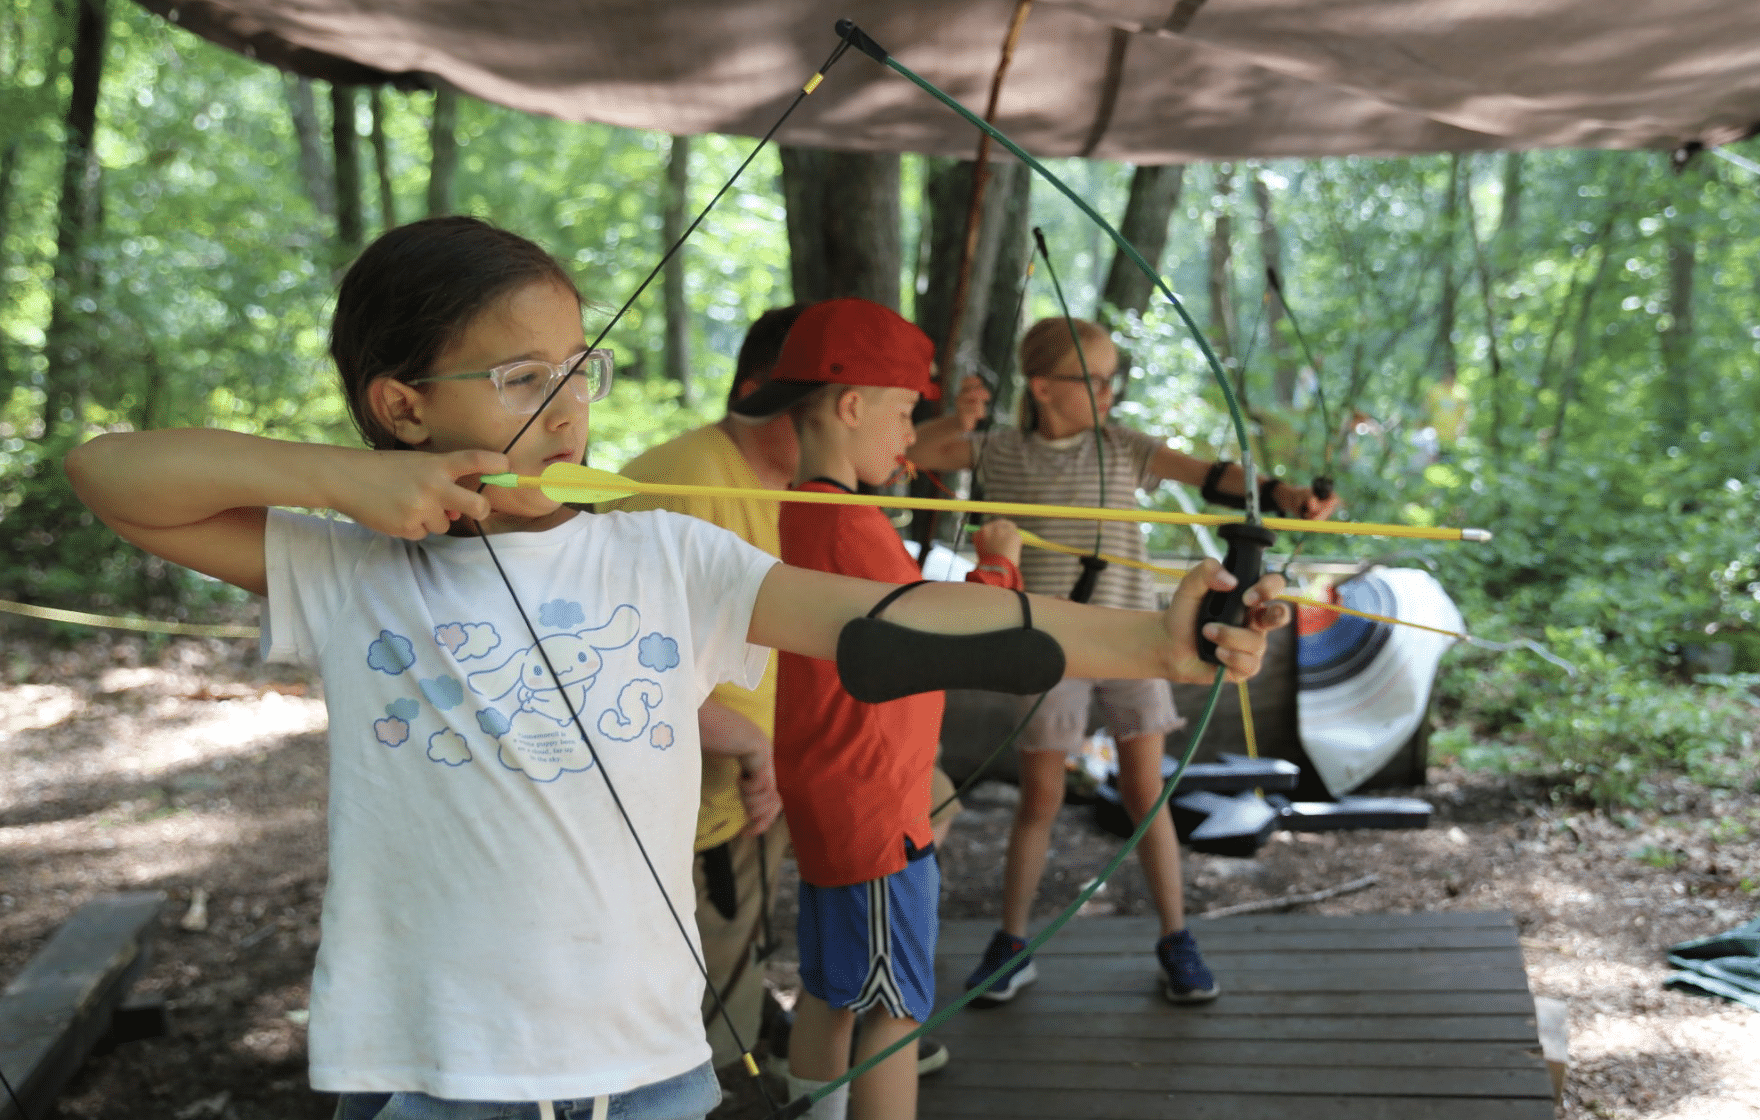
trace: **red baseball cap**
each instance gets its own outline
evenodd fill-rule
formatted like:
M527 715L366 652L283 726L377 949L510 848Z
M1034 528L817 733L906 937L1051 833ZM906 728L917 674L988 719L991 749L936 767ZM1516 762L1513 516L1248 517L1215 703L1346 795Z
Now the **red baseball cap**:
M824 384L903 388L917 391L928 400L940 399L940 389L934 378L932 342L922 330L886 306L864 299L851 297L825 301L805 308L790 329L768 382L730 407L733 414L750 419L767 419L778 415Z

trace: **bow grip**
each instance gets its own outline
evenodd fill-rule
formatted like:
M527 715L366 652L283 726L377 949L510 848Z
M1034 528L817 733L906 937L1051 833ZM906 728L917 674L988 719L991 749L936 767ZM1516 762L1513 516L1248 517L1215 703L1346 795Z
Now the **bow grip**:
M1261 525L1239 522L1222 525L1217 532L1229 543L1223 565L1237 580L1236 586L1227 592L1207 591L1198 612L1197 646L1200 658L1207 663L1219 664L1216 644L1205 637L1201 631L1207 623L1216 622L1230 626L1240 626L1245 616L1243 601L1245 592L1263 576L1263 552L1275 541L1275 534Z

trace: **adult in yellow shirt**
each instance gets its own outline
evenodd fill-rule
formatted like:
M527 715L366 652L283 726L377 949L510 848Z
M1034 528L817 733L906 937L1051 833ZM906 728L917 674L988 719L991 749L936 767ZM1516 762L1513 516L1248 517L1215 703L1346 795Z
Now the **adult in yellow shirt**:
M698 715L704 749L701 798L696 839L697 920L709 981L721 996L741 1040L753 1046L761 1024L764 987L759 948L768 938L768 913L788 840L771 762L777 656L772 652L758 688L749 690L726 684L716 687ZM621 470L637 480L744 488L787 489L799 458L793 427L787 415L760 425L725 416L720 421L686 433L641 454ZM637 495L611 505L618 510L671 509L724 527L762 550L780 556L777 502L693 496L671 497ZM729 405L764 385L802 304L766 311L749 329L738 356ZM715 1009L714 995L706 991L702 1010L716 1068L737 1060L741 1053Z

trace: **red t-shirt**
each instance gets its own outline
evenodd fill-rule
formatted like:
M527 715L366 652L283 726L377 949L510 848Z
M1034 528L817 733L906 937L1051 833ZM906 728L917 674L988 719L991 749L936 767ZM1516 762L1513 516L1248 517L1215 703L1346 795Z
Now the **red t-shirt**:
M944 704L942 692L926 693L873 705L855 700L841 685L834 662L782 652L779 656L775 736L775 769L802 880L826 888L864 882L901 870L906 864L906 838L919 850L931 844L930 787ZM784 502L779 524L783 562L791 565L892 583L909 583L921 579L918 568L885 515L877 508ZM805 491L842 492L835 484L814 481L796 487ZM977 582L1008 584L1006 579L974 572Z

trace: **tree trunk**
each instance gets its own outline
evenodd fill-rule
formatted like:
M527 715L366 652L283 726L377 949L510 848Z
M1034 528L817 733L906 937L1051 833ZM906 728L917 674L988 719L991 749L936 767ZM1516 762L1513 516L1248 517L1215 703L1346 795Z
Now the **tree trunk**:
M1600 258L1593 276L1583 289L1572 340L1572 352L1558 391L1556 410L1552 427L1552 440L1548 453L1548 468L1556 468L1566 441L1565 425L1582 369L1588 359L1589 345L1594 333L1591 313L1595 298L1605 279L1614 256L1604 238L1590 245L1590 251L1600 251ZM1613 224L1611 214L1607 226Z
M1505 152L1502 179L1502 198L1498 227L1493 239L1495 270L1499 279L1506 277L1518 261L1523 187L1523 153L1519 151Z
M981 358L998 256L1018 178L1027 172L1011 163L993 165L991 184L984 196L976 248L971 258L966 305L960 318L958 338L949 338L968 221L974 161L935 159L929 161L925 181L925 222L931 225L926 285L917 302L916 321L934 343L944 391L971 370Z
M1170 219L1182 193L1184 165L1176 164L1135 167L1124 213L1118 227L1122 236L1135 247L1151 267L1159 271L1167 240ZM1152 281L1121 251L1113 255L1100 298L1099 320L1110 328L1118 328L1124 313L1145 311L1154 292Z
M430 128L430 170L426 201L428 216L448 215L454 212L454 188L458 154L456 133L457 119L457 92L449 86L440 85L435 89Z
M329 171L311 78L287 76L283 81L298 147L301 182L315 209L322 218L331 219L335 217L335 199L334 182Z
M337 237L340 256L346 262L359 252L364 240L364 222L361 193L362 180L358 130L356 124L356 87L333 83L331 87L333 160L337 201Z
M13 256L6 248L11 242L11 204L16 186L17 169L21 143L15 139L6 142L0 148L0 276L11 274ZM16 381L16 371L10 359L10 348L0 344L0 401L7 400Z
M384 108L381 88L374 86L369 90L369 104L371 120L371 146L373 151L379 195L381 228L390 229L398 224L396 202L391 175L389 149L384 127Z
M1689 435L1693 414L1692 406L1694 321L1693 300L1697 253L1697 224L1702 186L1701 172L1691 163L1677 173L1672 209L1674 215L1667 219L1668 299L1669 325L1658 335L1663 371L1663 391L1658 412L1663 436L1669 445L1679 446Z
M662 279L664 315L663 365L666 376L680 385L680 400L688 406L694 399L689 352L690 322L686 296L685 246L681 245L664 265ZM662 254L678 242L686 226L686 209L689 181L690 140L688 136L673 136L666 167L666 183L662 209L661 248Z
M1286 409L1293 406L1299 363L1279 327L1287 317L1282 297L1267 279L1262 315L1273 367L1273 392L1275 405ZM1274 270L1280 278L1284 273L1281 235L1276 223L1270 190L1258 174L1253 173L1251 182L1259 223L1261 257L1266 270Z
M66 115L64 156L49 323L45 334L46 396L41 422L43 442L51 442L61 425L76 421L94 355L88 351L89 338L78 301L91 298L95 275L85 251L89 237L96 229L100 204L100 166L93 148L107 34L107 13L104 0L78 0L70 79L71 89Z
M1235 353L1236 321L1232 280L1232 218L1231 209L1234 170L1232 164L1220 163L1215 166L1208 268L1208 285L1211 342L1217 356L1235 375L1237 394L1246 408L1243 378L1233 359Z
M1003 198L986 315L983 320L979 352L980 364L992 373L991 385L999 408L1009 405L1016 397L1014 378L1017 353L1016 342L1022 330L1023 300L1026 270L1033 253L1030 231L1030 199L1033 176L1027 167L1013 162L997 167L990 187Z
M1616 189L1609 194L1606 212L1595 234L1584 243L1584 252L1573 267L1571 280L1564 298L1556 303L1561 312L1554 316L1534 377L1534 392L1519 421L1520 430L1528 431L1537 426L1538 405L1549 388L1559 397L1555 423L1562 423L1567 392L1574 391L1569 372L1565 374L1557 388L1552 385L1554 354L1567 322L1567 312L1584 286L1583 276L1592 254L1600 251L1600 262L1593 275L1588 299L1592 299L1593 288L1601 283L1606 271L1607 251L1614 227L1623 210L1624 189ZM1582 332L1587 326L1580 321L1572 344L1579 353L1586 343ZM1554 427L1546 438L1556 441L1563 433ZM1549 458L1556 461L1557 445L1555 441L1551 446Z
M803 303L855 295L897 310L902 262L899 186L900 164L898 155L839 152L784 146L780 150L791 257L791 276L795 300Z
M1453 336L1456 324L1459 283L1455 268L1455 255L1460 197L1460 156L1455 154L1450 157L1447 191L1443 202L1440 236L1443 244L1439 259L1441 263L1440 290L1432 352L1437 358L1439 381L1455 377L1458 372L1458 361Z
M1467 185L1466 204L1463 209L1484 311L1489 373L1489 395L1492 407L1487 446L1493 460L1502 458L1506 391L1497 318L1497 309L1491 265L1487 248L1478 231L1476 213L1471 201L1471 181Z

